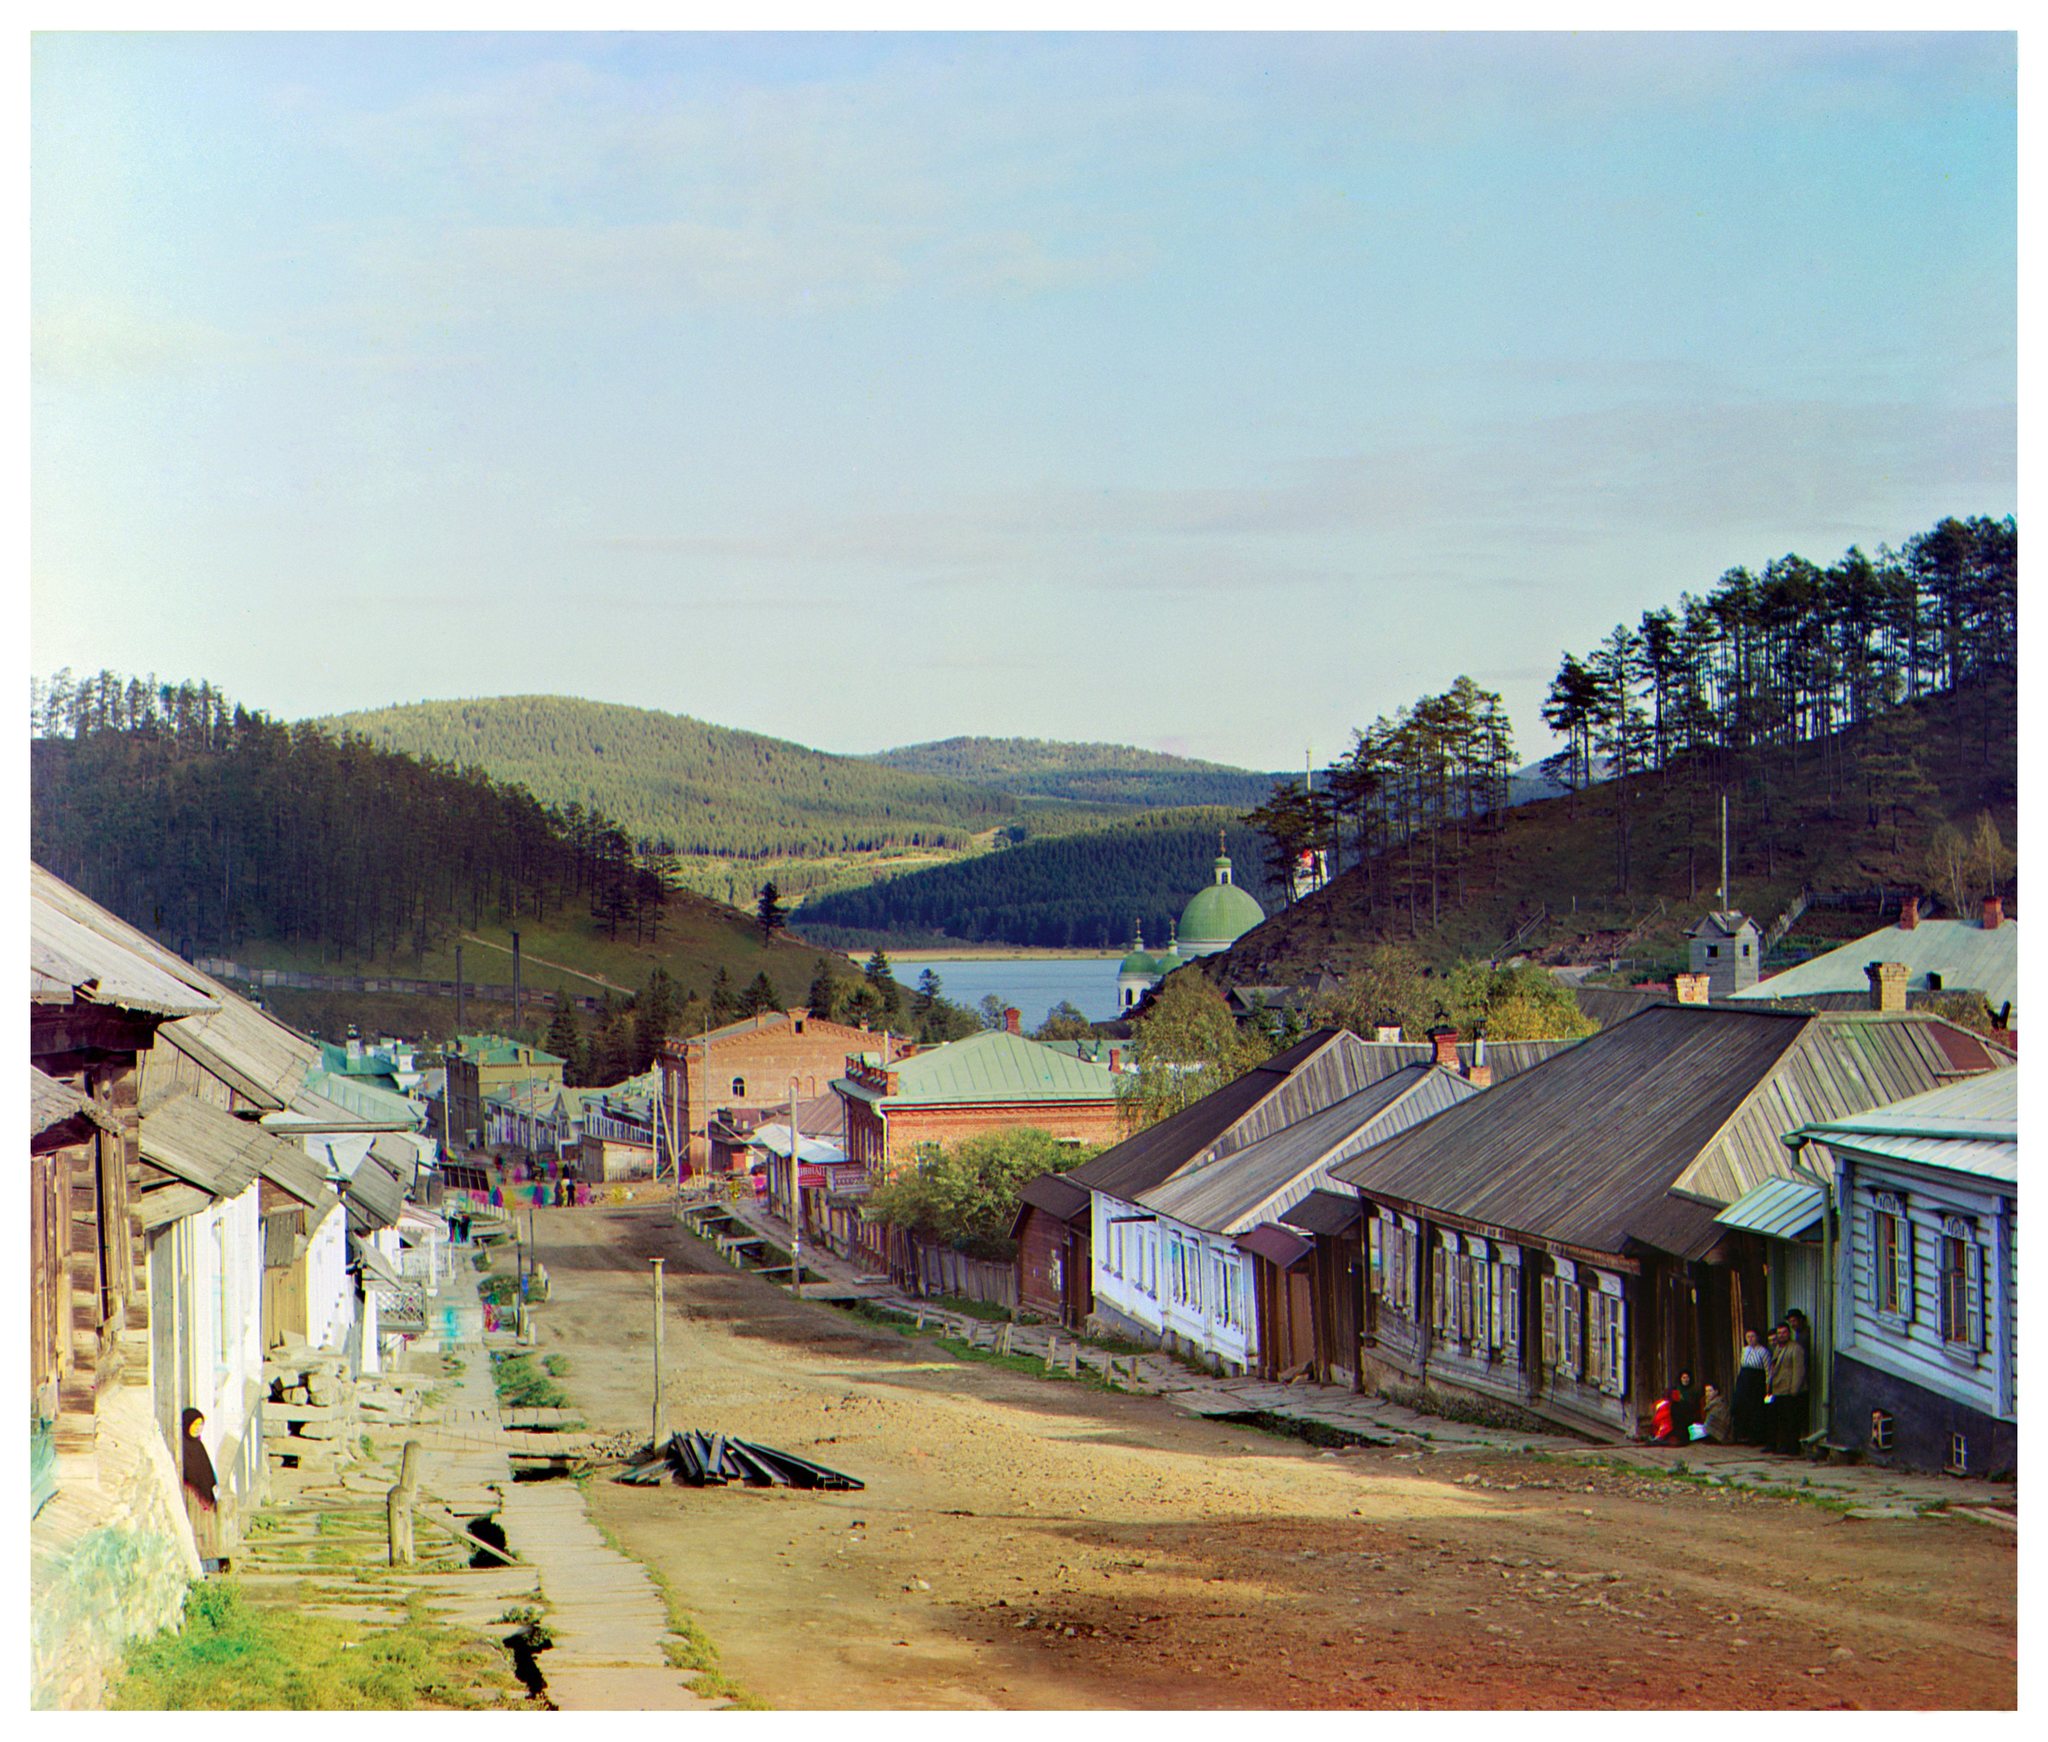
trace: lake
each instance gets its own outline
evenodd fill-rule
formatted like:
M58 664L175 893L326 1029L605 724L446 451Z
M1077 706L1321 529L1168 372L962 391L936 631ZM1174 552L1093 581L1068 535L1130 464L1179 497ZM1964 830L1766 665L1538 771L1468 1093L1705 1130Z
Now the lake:
M1116 981L1120 954L1093 958L978 958L943 960L893 960L894 977L907 989L914 990L921 974L928 969L938 975L942 997L973 1011L992 992L1020 1010L1026 1033L1040 1025L1053 1006L1063 1000L1073 1003L1092 1021L1113 1021L1118 1013Z

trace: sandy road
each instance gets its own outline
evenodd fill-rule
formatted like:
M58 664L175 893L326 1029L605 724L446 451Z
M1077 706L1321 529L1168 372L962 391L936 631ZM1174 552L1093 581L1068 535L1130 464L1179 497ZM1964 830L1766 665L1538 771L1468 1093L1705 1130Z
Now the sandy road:
M651 1344L647 1257L666 1256L671 1423L757 1437L862 1477L862 1494L591 1486L592 1507L633 1552L661 1569L718 1646L727 1672L773 1705L795 1708L1578 1706L2007 1706L2016 1699L2016 1543L1966 1521L1863 1522L1807 1504L1523 1459L1319 1452L1293 1441L1181 1416L1160 1400L1112 1395L966 1363L731 1271L654 1209L543 1211L539 1236L554 1295L541 1317L542 1345L571 1355L567 1387L596 1427L645 1427Z

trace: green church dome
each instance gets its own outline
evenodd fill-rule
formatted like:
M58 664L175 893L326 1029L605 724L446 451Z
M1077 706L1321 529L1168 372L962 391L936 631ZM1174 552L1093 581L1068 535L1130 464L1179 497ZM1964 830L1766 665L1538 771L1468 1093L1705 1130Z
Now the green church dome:
M1119 966L1119 975L1139 975L1150 977L1156 974L1155 957L1141 949L1134 949L1123 958Z
M1221 855L1215 862L1215 882L1192 897L1180 919L1178 945L1184 956L1212 954L1227 948L1248 932L1263 923L1266 916L1255 899L1233 883L1229 857Z

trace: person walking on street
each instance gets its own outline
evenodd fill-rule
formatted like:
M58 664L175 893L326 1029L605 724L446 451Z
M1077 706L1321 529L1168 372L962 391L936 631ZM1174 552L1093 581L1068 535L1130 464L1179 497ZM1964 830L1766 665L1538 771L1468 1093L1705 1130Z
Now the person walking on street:
M1806 1353L1795 1337L1789 1322L1781 1322L1776 1329L1770 1364L1768 1405L1771 1449L1783 1455L1796 1455L1807 1426Z

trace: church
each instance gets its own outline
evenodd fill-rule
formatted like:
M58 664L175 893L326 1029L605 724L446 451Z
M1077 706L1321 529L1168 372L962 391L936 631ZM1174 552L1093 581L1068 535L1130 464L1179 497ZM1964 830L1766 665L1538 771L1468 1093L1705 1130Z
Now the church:
M1198 958L1223 952L1267 918L1256 899L1234 883L1231 859L1221 851L1213 864L1213 882L1193 895L1183 912L1164 951L1148 952L1144 949L1141 929L1135 932L1132 949L1118 966L1118 1011L1128 1013L1173 971Z

